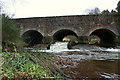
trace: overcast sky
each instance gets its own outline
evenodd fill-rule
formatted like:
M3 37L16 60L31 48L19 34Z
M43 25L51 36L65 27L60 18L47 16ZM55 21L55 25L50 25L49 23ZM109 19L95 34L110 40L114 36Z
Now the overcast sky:
M51 16L55 16L72 15L80 15L85 14L85 10L88 9L89 9L93 8L98 7L101 11L104 10L108 9L110 12L113 8L114 11L117 6L117 4L119 0L0 0L0 1L4 2L5 7L3 8L10 14L15 14L14 17L15 18L33 17L38 17Z

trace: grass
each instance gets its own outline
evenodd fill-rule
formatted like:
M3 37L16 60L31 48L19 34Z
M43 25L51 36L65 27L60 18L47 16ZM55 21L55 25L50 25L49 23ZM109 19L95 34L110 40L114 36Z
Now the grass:
M13 79L25 78L29 79L36 78L61 78L60 74L55 70L55 66L50 63L50 56L49 56L46 54L43 55L39 53L2 53L2 57L4 58L4 62L2 66L2 76L5 78L15 78ZM54 67L54 71L52 70ZM48 64L49 63L51 64Z

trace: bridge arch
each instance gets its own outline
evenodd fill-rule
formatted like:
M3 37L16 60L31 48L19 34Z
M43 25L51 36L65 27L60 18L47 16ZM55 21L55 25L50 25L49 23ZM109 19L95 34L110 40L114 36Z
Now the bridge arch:
M62 40L65 36L72 35L78 38L78 36L74 31L67 29L62 29L58 31L56 31L53 35L53 39L58 41L62 41Z
M35 30L29 30L25 32L24 32L22 36L21 36L24 42L29 46L34 46L34 45L42 43L42 41L43 37L41 33Z
M99 37L100 39L100 43L103 44L114 44L114 43L116 39L116 34L112 31L108 29L104 28L100 28L102 29L97 29L91 32L89 36L90 36L94 35Z

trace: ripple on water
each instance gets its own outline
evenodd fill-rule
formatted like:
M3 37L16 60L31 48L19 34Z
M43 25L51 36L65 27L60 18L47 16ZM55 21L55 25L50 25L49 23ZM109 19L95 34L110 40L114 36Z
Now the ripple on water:
M115 59L114 61L108 60L84 60L80 61L77 61L78 64L74 67L66 66L68 67L63 67L61 68L66 75L69 75L71 78L75 78L73 77L78 78L87 78L85 77L90 78L115 78L120 79L120 75L117 74L119 74L118 69L119 69L118 65L120 62L117 62Z
M64 73L68 75L72 78L101 78L99 77L108 78L120 78L120 75L118 75L118 64L120 64L117 60L120 59L119 56L120 52L120 48L116 49L110 48L106 48L95 46L89 46L91 45L83 46L78 46L78 48L76 49L68 49L64 47L62 47L59 49L55 49L55 46L58 46L56 45L50 50L39 50L31 49L32 52L45 52L52 53L56 55L56 57L59 57L57 62L56 60L56 62L61 68L61 69ZM64 46L63 44L62 46Z

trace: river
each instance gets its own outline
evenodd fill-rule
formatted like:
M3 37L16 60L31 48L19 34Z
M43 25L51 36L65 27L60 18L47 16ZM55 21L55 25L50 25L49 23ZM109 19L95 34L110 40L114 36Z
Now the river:
M101 78L107 79L105 78L112 80L110 79L116 80L120 79L120 68L119 70L120 64L120 46L118 46L114 48L106 48L93 45L90 45L80 44L73 47L71 48L73 49L68 49L67 46L68 43L66 42L56 42L56 43L51 45L50 48L50 50L37 50L31 49L31 51L36 52L46 52L51 53L56 55L57 59L57 63L60 67L60 68L69 79L80 79L84 78L88 79L90 78L94 79Z

